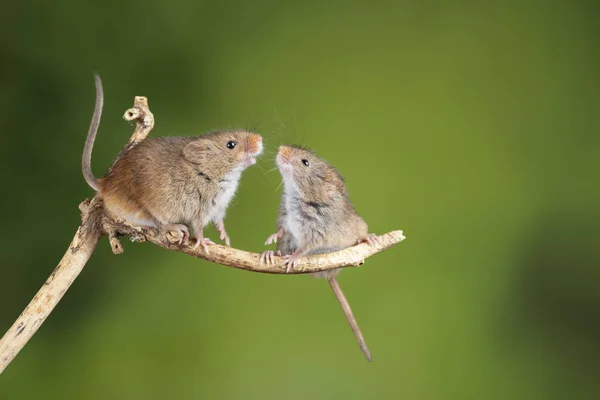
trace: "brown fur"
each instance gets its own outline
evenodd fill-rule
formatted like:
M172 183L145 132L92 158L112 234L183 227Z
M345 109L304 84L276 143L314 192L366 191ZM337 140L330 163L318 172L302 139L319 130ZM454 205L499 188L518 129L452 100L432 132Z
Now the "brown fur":
M145 139L126 152L120 155L103 178L96 179L91 170L91 153L99 124L103 103L103 92L100 78L96 74L96 103L82 158L82 168L85 179L92 188L98 191L109 211L137 225L173 229L181 235L183 241L190 234L186 226L192 226L198 239L197 244L202 244L206 250L209 240L201 242L203 228L212 221L221 233L221 239L228 241L223 222L226 209L236 191L242 171L256 162L255 157L262 152L262 138L258 134L240 130L221 131L194 137L162 137Z
M173 224L193 225L195 230L200 230L210 221L217 223L220 216L213 217L216 208L226 206L219 202L224 183L236 183L245 166L244 161L249 155L259 152L261 140L259 135L242 131L213 132L199 137L163 137L146 139L133 148L123 157L117 160L105 177L98 180L99 192L110 211L143 225L151 226ZM239 143L232 151L225 146L229 140L235 140Z

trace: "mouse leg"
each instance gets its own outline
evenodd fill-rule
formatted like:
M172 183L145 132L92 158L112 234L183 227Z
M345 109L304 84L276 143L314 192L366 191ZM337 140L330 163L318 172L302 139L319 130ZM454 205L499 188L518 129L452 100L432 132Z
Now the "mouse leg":
M382 243L380 237L373 233L371 233L359 239L358 238L357 244L363 243L367 243L371 245L372 246L382 245Z
M265 243L265 245L269 245L273 243L277 243L278 239L279 239L284 236L284 232L283 228L280 228L277 232L269 236Z
M186 225L180 224L170 224L165 226L165 231L170 231L174 232L178 235L179 239L179 244L186 243L188 242L190 234L189 233L189 229Z
M202 246L204 250L208 255L209 252L208 245L212 244L213 245L215 244L212 240L203 236L203 224L201 223L196 223L198 224L194 224L194 231L196 238L196 242L193 247L196 248L199 246Z
M225 241L226 245L229 246L230 246L230 239L227 234L225 230L223 219L216 224L216 228L217 230L220 234L220 239Z

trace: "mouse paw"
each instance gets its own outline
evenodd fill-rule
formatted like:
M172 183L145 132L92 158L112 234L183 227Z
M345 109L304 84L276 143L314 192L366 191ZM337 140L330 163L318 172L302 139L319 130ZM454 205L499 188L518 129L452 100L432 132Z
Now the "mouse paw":
M283 236L283 228L280 228L279 230L267 238L267 241L265 242L265 246L273 243L277 243L277 240L281 239Z
M277 251L269 250L262 253L259 260L259 264L263 264L264 263L268 265L273 265L275 262L274 256L281 256L281 251Z
M227 246L230 246L230 239L227 234L224 225L222 221L221 222L217 224L216 228L217 230L220 234L220 240L224 240Z
M225 231L224 230L220 232L220 239L225 241L226 245L229 246L230 246L230 239Z
M361 238L357 241L357 244L363 243L367 243L372 246L382 245L383 244L381 241L380 237L373 233L369 234L368 233L365 237Z
M190 236L189 229L186 225L180 224L170 224L165 227L166 231L169 232L175 232L178 239L178 244L187 243L189 239Z
M270 235L264 244L267 245L274 244L272 243L277 243L278 237L277 233Z
M294 254L283 256L284 260L285 260L283 265L286 266L287 264L286 273L290 273L293 269L294 270L297 265L299 261L302 257L300 253L296 252L292 253Z
M265 243L265 245L269 245L275 243L277 243L278 239L280 239L283 235L283 229L280 229L279 231L269 236Z
M193 247L196 248L201 245L206 253L209 254L208 244L209 245L213 245L215 244L211 239L207 238L201 238L203 239L198 238L197 237L196 242Z

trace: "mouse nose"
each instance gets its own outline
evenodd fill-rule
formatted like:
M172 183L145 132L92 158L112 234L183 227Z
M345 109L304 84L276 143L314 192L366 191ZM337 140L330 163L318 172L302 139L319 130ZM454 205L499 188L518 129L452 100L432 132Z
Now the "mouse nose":
M281 147L280 145L278 152L280 156L286 159L290 157L291 155L291 147L290 147L283 145Z
M262 137L259 135L254 133L250 133L248 139L249 148L254 152L258 152L262 151Z

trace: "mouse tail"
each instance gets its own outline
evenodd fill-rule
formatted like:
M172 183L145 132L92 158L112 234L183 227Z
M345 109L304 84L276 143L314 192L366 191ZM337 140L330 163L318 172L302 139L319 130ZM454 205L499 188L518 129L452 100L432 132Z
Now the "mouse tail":
M90 187L96 191L98 191L98 185L97 180L94 176L91 169L91 159L92 151L102 112L103 104L103 91L101 79L98 74L95 74L96 98L94 112L90 125L82 157L82 169L84 178Z
M351 328L358 342L360 348L369 362L373 361L372 360L371 355L367 346L363 335L352 312L351 308L338 283L335 277L330 277L328 281L336 297L339 302Z

